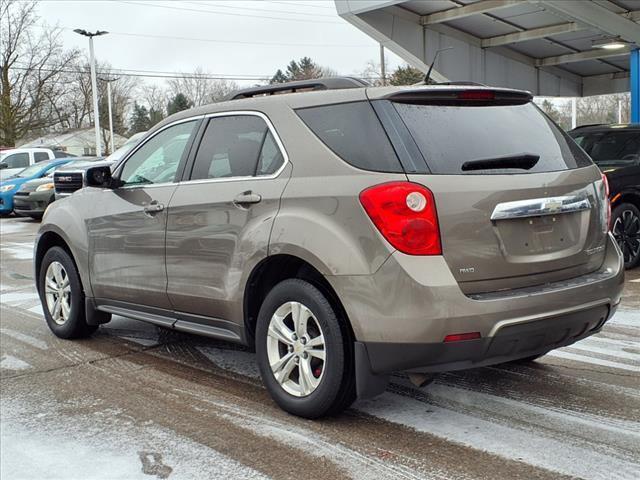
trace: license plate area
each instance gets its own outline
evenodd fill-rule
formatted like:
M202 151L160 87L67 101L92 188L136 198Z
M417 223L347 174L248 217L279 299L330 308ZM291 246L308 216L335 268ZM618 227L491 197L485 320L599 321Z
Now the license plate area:
M584 243L588 226L588 211L566 213L500 220L494 222L496 232L504 255L514 260L523 257L529 258L533 256L546 256L559 253L565 255L580 251Z

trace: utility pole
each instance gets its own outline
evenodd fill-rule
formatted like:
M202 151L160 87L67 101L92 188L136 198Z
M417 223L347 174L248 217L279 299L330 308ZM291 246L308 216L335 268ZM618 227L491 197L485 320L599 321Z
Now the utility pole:
M75 29L74 32L89 38L90 63L92 90L95 133L96 145L96 156L101 156L102 152L101 145L100 130L99 119L98 98L95 59L93 41L93 37L107 34L107 31L97 31L92 33L82 29Z
M384 47L382 43L380 45L380 60L381 70L382 86L386 85L386 73L385 60Z
M111 86L111 82L119 80L116 78L101 78L99 79L107 83L107 88L108 110L109 121L110 141L110 153L114 152L114 145L113 134L114 136L113 127L112 104Z

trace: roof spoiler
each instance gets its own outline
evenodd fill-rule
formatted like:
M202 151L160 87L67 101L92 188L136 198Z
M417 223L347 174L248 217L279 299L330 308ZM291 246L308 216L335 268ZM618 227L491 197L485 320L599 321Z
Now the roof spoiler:
M330 77L323 78L297 81L260 86L237 90L231 93L225 100L234 100L254 97L257 96L264 96L287 93L294 93L300 91L333 90L338 89L361 88L370 86L370 84L364 80L351 77Z
M424 88L408 90L404 90L391 93L386 98L394 102L403 103L441 105L475 105L479 106L494 105L516 105L528 103L533 100L532 94L526 91L503 89L495 89L483 87L475 88L471 85L466 85L471 88L462 88L461 84L458 88Z

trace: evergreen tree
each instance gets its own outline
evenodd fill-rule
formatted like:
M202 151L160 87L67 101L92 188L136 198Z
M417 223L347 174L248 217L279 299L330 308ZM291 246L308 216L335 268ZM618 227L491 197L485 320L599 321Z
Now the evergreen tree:
M135 102L134 101L133 112L130 121L130 134L132 135L139 132L147 131L151 126L150 118L149 117L149 113L146 107Z
M311 59L311 58L304 56L299 61L293 60L287 65L286 72L284 72L279 68L270 81L271 84L300 80L306 80L324 77L326 69L324 69L317 64Z
M174 98L169 101L167 107L167 114L170 115L191 108L193 104L185 95L181 93L177 93Z
M425 74L419 70L408 65L406 66L399 66L392 74L389 80L390 84L395 86L408 85L412 85L421 82L423 82Z

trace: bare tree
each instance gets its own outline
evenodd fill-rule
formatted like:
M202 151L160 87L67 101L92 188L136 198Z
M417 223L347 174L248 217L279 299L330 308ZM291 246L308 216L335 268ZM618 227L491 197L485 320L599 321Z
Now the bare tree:
M180 78L167 80L168 82L171 98L180 93L182 93L192 102L194 106L198 106L213 102L220 101L227 95L238 88L237 84L232 81L214 79L199 66L193 74L185 74Z
M59 121L52 101L62 92L61 77L65 68L77 58L79 54L78 50L64 51L59 37L61 30L57 27L45 27L39 34L37 23L39 19L35 11L36 2L21 2L14 0L0 0L0 144L13 147L17 140L27 135L43 131Z

